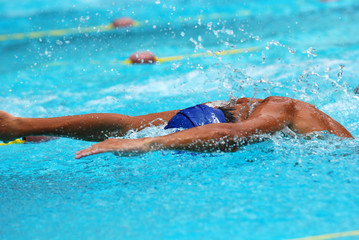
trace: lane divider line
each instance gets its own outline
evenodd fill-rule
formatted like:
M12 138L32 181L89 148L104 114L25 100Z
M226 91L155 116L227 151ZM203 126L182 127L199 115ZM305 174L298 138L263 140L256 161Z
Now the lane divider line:
M75 28L63 29L54 30L42 31L23 33L17 33L0 35L0 42L3 41L14 40L29 39L45 37L54 37L83 33L102 32L109 31L115 29L115 28L112 23L111 24L105 25L96 26L84 27ZM136 21L135 20L132 26L133 27L137 27L141 26L140 22Z
M160 58L156 58L157 62L163 63L168 62L182 60L186 58L196 58L210 56L232 55L235 54L258 51L261 47L250 47L248 48L234 49L230 50L218 51L212 52L198 53L183 55L166 57ZM132 64L132 62L128 59L121 61L114 61L111 63L118 64Z
M314 236L306 237L302 238L290 239L293 240L325 240L338 238L347 237L355 236L359 236L359 230L355 230L353 231L343 232L327 234Z
M49 37L56 36L61 36L80 33L100 32L107 31L114 29L113 25L111 24L110 24L106 26L96 26L81 28L77 28L63 29L55 30L43 31L24 33L20 33L8 34L0 35L0 41L1 41L28 39L46 37L51 36Z
M182 60L186 58L196 58L210 56L214 56L231 55L250 52L255 52L260 50L262 48L258 47L250 47L246 48L228 50L211 52L199 53L183 55L165 57L161 58L156 58L156 62L163 63ZM64 66L70 64L69 62L63 61L60 61L56 62L52 62L40 64L39 66L52 67L60 66ZM113 60L108 63L112 64L117 65L123 64L124 65L132 65L132 63L129 58L124 60ZM99 65L103 62L96 60L92 60L91 59L90 64Z
M0 143L0 146L2 146L14 144L21 144L26 142L26 141L21 139L17 139L6 143Z
M116 29L112 23L109 24L97 26L81 27L65 29L38 31L24 33L20 33L4 34L0 35L0 42L3 41L15 40L30 39L45 37L56 37L69 35L74 34L88 33L99 32L104 32ZM189 20L205 20L203 19L213 20L221 18L240 17L247 17L251 15L251 12L248 10L238 10L235 14L223 13L213 13L209 15L200 15L192 17L187 17L179 18L176 22L185 22ZM133 21L132 27L140 27L148 23L136 21Z

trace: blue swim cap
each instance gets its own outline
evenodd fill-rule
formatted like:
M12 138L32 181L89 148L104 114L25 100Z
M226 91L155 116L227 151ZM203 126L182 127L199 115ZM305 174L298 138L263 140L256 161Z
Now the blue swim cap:
M222 111L218 109L213 108L206 105L199 104L193 107L187 108L180 111L169 121L165 129L176 128L182 128L186 129L213 123L226 123L225 117Z

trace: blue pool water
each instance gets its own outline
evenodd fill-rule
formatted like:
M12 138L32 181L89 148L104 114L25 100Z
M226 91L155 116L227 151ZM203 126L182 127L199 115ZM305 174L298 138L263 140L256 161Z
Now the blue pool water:
M120 16L129 16L141 22L140 27L93 33L3 41L0 42L0 68L1 82L0 109L17 116L32 117L49 117L94 112L109 112L133 115L183 108L202 102L228 99L231 95L264 98L271 95L288 96L312 103L341 123L357 138L359 134L359 96L352 92L358 86L359 46L358 32L359 4L353 0L337 1L325 3L313 0L283 1L173 1L24 1L0 2L0 35L6 34L105 25ZM359 140L340 140L333 136L311 140L287 138L275 134L268 141L243 147L236 153L195 154L161 151L128 158L105 154L74 160L74 151L88 147L93 143L64 139L38 144L24 144L0 146L0 239L290 239L330 233L358 230L359 214ZM138 50L150 50L159 57L165 57L242 48L259 47L258 51L239 54L193 58L153 65L126 65L117 63ZM126 137L133 138L165 134L161 128L149 128L137 133L131 133Z

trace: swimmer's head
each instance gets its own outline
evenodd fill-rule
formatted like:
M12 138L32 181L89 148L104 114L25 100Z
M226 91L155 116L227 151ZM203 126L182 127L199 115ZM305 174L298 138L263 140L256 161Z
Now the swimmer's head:
M152 64L156 62L157 60L156 56L150 52L148 51L143 51L141 52L137 52L132 54L129 59L130 59L131 63L136 64Z
M354 89L354 93L359 95L359 86Z
M119 19L115 19L112 23L113 27L115 28L119 28L132 27L134 24L134 20L133 20L130 18L117 18Z

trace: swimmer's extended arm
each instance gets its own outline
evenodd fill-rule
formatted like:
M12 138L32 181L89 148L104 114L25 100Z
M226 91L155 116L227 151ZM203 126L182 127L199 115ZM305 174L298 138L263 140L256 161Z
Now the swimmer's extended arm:
M120 114L106 113L99 113L89 114L70 116L50 118L27 118L15 117L5 112L0 111L0 140L13 140L20 137L45 135L46 136L68 137L78 139L92 141L102 141L110 137L125 135L129 130L140 130L149 126L155 126L163 124L173 117L178 111L170 111L133 117Z
M106 152L133 153L141 153L163 149L174 150L205 151L214 151L218 150L225 151L235 151L241 143L245 142L256 141L253 137L262 134L275 132L281 129L288 124L287 119L283 117L266 116L260 116L254 119L244 121L240 123L224 123L210 124L189 129L179 132L164 136L150 138L132 139L109 139L103 142L96 144L89 148L83 150L76 153L76 159L90 155Z

